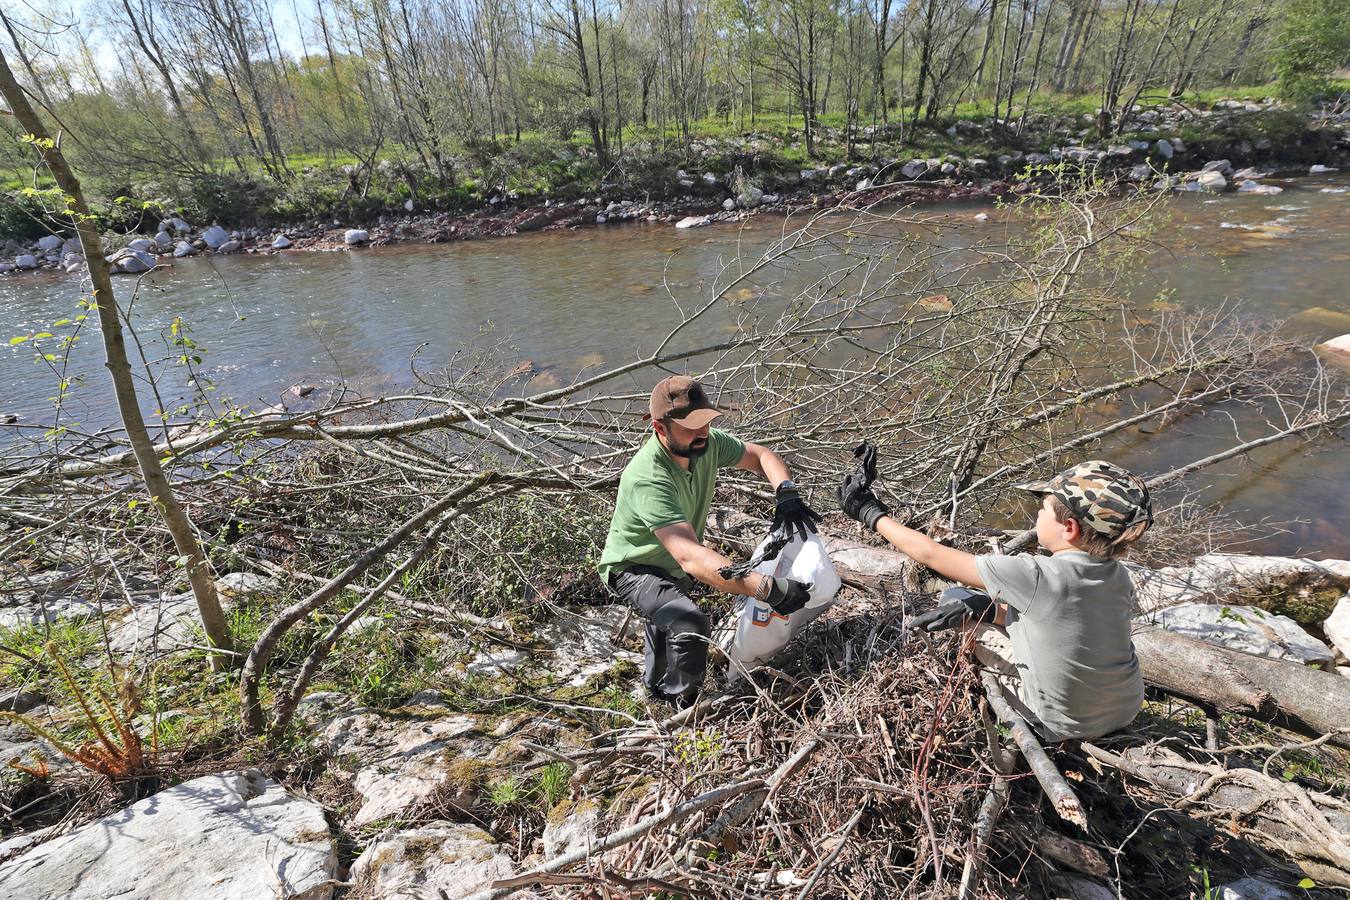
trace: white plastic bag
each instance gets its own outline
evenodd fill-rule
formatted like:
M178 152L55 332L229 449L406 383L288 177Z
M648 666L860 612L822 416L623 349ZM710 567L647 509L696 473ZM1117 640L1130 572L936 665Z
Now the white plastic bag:
M723 634L722 645L731 659L748 669L771 657L784 648L797 633L832 605L841 583L824 545L817 535L809 534L806 539L796 537L784 547L774 559L763 562L753 571L771 577L785 577L811 585L810 598L804 607L787 616L776 613L768 604L748 597L741 598L731 624ZM740 668L733 663L729 668L728 680L733 682L740 677ZM767 537L754 552L759 553L767 541Z

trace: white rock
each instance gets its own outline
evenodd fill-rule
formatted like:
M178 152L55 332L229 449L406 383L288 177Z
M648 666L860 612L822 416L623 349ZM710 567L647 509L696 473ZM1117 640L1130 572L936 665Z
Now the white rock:
M1193 183L1196 184L1198 189L1207 192L1223 192L1228 186L1227 180L1224 175L1217 171L1202 171Z
M1323 629L1331 643L1343 659L1350 660L1350 592L1338 600L1331 614L1323 623Z
M79 272L85 268L85 263L82 259L70 262L65 265L65 271L69 274L74 274Z
M675 227L678 229L686 229L703 227L711 224L710 216L687 216L676 223Z
M702 179L707 186L715 186L718 182L718 178L716 174L711 172L706 172L702 174Z
M186 241L179 241L173 251L174 258L181 258L197 254L196 248Z
M596 224L605 224L608 218L603 214L598 214L596 218Z
M1270 177L1270 172L1264 172L1259 170L1254 167L1246 167L1242 169L1234 172L1232 176L1234 180L1258 180Z
M289 249L292 245L292 242L285 234L276 236L271 244L272 249L279 250Z
M973 217L974 221L982 223L990 221L990 216L986 213L982 212L977 214Z
M511 877L516 871L511 859L489 835L473 824L434 824L385 834L368 846L352 865L350 879L361 896L379 900L459 900L487 888L492 881Z
M211 250L215 250L231 239L229 232L217 225L213 225L205 230L201 235L201 238Z
M1273 185L1262 184L1256 181L1246 180L1238 183L1236 191L1240 193L1247 193L1259 195L1275 195L1283 192L1283 188Z
M0 866L0 900L166 900L171 897L210 900L244 900L248 898L277 898L281 900L327 900L331 895L338 862L321 806L293 796L254 769L197 778L155 794L111 815L48 842Z
M736 201L732 198L726 198L722 203L722 209L726 211L732 211L736 209Z
M601 607L588 607L576 612L565 612L536 630L536 638L545 646L553 648L554 652L547 666L556 681L566 680L570 686L580 687L594 676L608 670L618 660L627 660L641 664L639 655L615 646L614 637L626 618L627 608L620 603Z
M369 232L362 229L348 229L344 234L344 243L348 245L358 245L369 241Z
M139 238L131 241L127 245L127 249L134 251L147 252L153 249L154 244L150 239L144 238Z
M1292 619L1250 606L1197 603L1188 603L1158 611L1150 616L1153 621L1173 632L1255 655L1298 662L1306 665L1329 666L1333 658L1332 651L1308 634Z
M217 252L224 254L233 253L239 251L243 245L239 239L232 239L222 244L217 248Z
M1215 900L1294 900L1295 894L1289 890L1273 882L1257 876L1249 876L1216 888L1214 892Z
M406 199L403 205L406 212L412 212L415 208L415 202L411 199Z
M1050 163L1054 160L1050 155L1042 153L1035 152L1026 154L1025 160L1028 164L1041 165Z
M542 837L545 857L549 858L579 850L587 850L596 842L601 818L599 807L592 802L583 801L556 822L551 817L544 829Z
M1322 164L1315 164L1309 167L1309 174L1318 174L1329 173L1338 171L1338 169L1334 167L1329 167Z
M332 754L346 767L356 770L353 786L363 801L351 823L360 827L390 816L397 816L414 806L447 782L467 792L480 788L472 771L473 761L487 757L492 747L477 730L477 721L471 716L454 713L442 704L434 702L426 705L411 705L398 709L398 718L363 709L348 710L325 724L320 734Z
M44 235L38 239L37 244L38 249L44 253L48 253L60 250L65 243L65 239L58 235Z

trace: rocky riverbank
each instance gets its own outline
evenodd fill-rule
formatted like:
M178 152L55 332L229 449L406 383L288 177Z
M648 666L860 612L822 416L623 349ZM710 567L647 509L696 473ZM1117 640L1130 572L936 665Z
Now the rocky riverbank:
M535 631L455 661L466 677L490 680L499 692L519 692L538 679L576 687L576 700L498 714L467 709L462 697L424 690L390 707L368 704L339 691L313 692L301 707L302 732L327 771L320 784L287 767L232 768L191 778L95 820L64 819L60 824L13 833L0 844L0 899L208 896L249 900L262 894L295 900L468 897L501 880L588 849L644 812L631 798L592 789L576 765L594 754L595 737L578 728L575 714L594 705L597 687L613 681L625 692L633 682L636 638L622 606L561 608ZM1134 570L1143 621L1239 651L1350 674L1350 562L1211 554L1174 568ZM145 664L181 652L190 644L190 630L176 622L186 597L143 597L124 610L107 610L116 658ZM85 605L54 602L73 587L57 585L38 603L19 602L5 610L9 624L33 617L62 622L91 612ZM1229 875L1230 896L1282 897L1283 872ZM31 691L9 691L0 703L50 726L59 726L62 713ZM712 732L689 727L678 717L648 728L674 735L677 754L696 754ZM232 605L281 587L269 577L232 576L220 586ZM37 742L10 722L0 732L4 756L30 759ZM858 612L858 596L834 608L811 630L830 633ZM375 617L355 624L344 641L365 641L390 623ZM665 711L635 705L609 713L638 725ZM1077 896L1095 896L1106 886L1080 873ZM78 778L77 767L59 757L53 764L54 779ZM1270 609L1272 602L1302 611L1303 625ZM481 627L510 634L510 622L491 619ZM644 770L635 766L630 788L640 794Z
M1301 118L1274 103L1224 100L1203 111L1175 105L1135 110L1136 130L1115 141L1092 141L1092 116L1066 120L1034 118L1025 133L1037 138L1012 137L1000 123L958 120L937 135L951 151L929 156L904 155L903 125L867 127L853 140L855 161L787 168L780 152L797 146L763 134L695 140L685 165L647 172L642 184L594 184L588 194L530 202L516 191L492 191L476 209L422 209L410 198L398 214L390 212L364 223L311 219L274 227L190 223L183 215L164 217L153 231L104 248L117 273L138 274L176 259L201 254L276 253L300 250L334 250L405 242L438 243L632 222L688 228L742 220L752 215L877 202L918 203L989 199L1028 190L1033 183L1050 188L1066 172L1089 168L1108 178L1154 190L1278 194L1282 189L1265 181L1273 175L1331 172L1350 162L1350 112L1323 109ZM84 266L77 243L49 234L28 245L10 240L0 252L0 275L56 268L77 275ZM820 153L844 155L845 135L825 129Z

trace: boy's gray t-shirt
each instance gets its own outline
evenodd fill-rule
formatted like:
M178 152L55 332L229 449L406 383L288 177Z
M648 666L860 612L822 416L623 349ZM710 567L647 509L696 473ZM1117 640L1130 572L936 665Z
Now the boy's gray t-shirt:
M1009 607L1007 627L1021 681L1019 697L1038 718L1037 729L1047 741L1098 737L1131 723L1143 704L1144 685L1131 638L1132 583L1125 567L1117 561L1099 558L1071 549L1049 557L1030 555L977 557L977 569L991 597Z

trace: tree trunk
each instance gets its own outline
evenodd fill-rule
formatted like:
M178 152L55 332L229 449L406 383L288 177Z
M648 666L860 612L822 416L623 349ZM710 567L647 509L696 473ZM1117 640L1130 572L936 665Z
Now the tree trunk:
M1146 681L1168 693L1187 700L1279 725L1292 731L1315 737L1350 726L1350 678L1293 663L1250 655L1186 637L1154 626L1140 626L1132 636ZM1330 742L1350 748L1350 733L1334 737Z
M103 247L79 183L60 150L29 103L26 95L15 79L4 53L0 50L0 91L23 130L38 140L37 147L58 186L68 196L92 285L108 366L120 414L148 492L171 535L178 554L186 560L186 569L209 644L220 650L232 653L233 645L210 568L184 509L180 506L165 475L141 413ZM223 656L212 654L212 668L222 668Z

